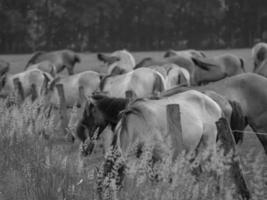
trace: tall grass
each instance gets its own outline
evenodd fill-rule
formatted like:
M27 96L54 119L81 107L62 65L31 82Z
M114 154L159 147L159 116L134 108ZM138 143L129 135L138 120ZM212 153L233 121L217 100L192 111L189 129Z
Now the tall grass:
M97 199L96 184L97 180L95 166L99 166L103 159L98 159L98 154L93 158L81 159L79 153L79 143L62 145L52 144L51 140L47 140L43 138L48 135L50 139L54 136L63 136L59 128L57 110L47 119L45 111L39 108L43 104L42 99L33 103L28 100L21 106L16 106L6 107L6 101L0 101L0 199L3 200L58 200L69 199L76 200ZM126 173L126 177L123 182L123 188L117 193L111 194L112 197L116 196L120 199L162 199L166 200L173 199L195 199L199 200L203 199L238 199L239 197L231 176L228 172L228 157L224 157L220 150L216 157L210 158L204 154L193 162L189 162L182 154L173 164L168 157L162 162L156 164L153 169L158 176L158 181L149 181L147 168L145 164L146 158L142 157L134 163L129 164ZM251 178L248 181L249 186L253 199L266 199L266 185L267 181L264 169L264 154L259 152L252 152L241 160ZM77 112L72 111L70 117L70 130L74 130L76 121L79 118ZM201 173L197 170L200 163L202 164ZM192 167L194 167L198 176L192 173Z

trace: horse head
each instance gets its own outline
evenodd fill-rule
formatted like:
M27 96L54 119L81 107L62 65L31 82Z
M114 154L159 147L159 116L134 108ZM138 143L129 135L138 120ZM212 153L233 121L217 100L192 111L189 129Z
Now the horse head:
M99 107L97 102L100 95L98 95L94 94L86 104L83 113L82 119L79 121L78 126L76 131L77 135L83 143L82 147L81 152L83 156L86 156L91 154L94 148L95 144L98 139L100 135L106 127L107 126L107 122L105 118L105 116Z

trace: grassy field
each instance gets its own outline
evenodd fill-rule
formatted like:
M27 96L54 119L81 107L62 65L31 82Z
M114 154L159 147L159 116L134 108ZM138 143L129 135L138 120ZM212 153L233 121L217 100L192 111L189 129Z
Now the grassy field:
M4 162L0 161L0 200L29 199L91 199L95 199L94 184L94 179L92 173L92 169L100 164L103 159L103 155L100 148L92 157L81 160L79 157L79 141L72 145L54 145L53 149L48 156L47 149L51 146L49 143L41 141L36 136L32 137L36 132L36 128L41 128L49 122L47 130L56 136L55 121L48 122L43 119L38 122L36 113L30 116L29 113L35 112L26 106L21 110L15 109L11 112L4 109L1 103L0 129L1 133L0 138L0 157ZM267 177L267 158L263 154L263 149L256 137L253 133L246 133L244 143L237 147L242 159L249 163L242 165L246 170L246 177L250 186L254 190L255 181L261 184L261 181L254 177ZM76 66L75 71L78 72L88 70L104 71L107 69L100 67L101 63L96 59L96 54L88 53L80 53L82 62ZM203 51L209 56L219 55L225 53L232 53L245 59L245 67L247 71L252 71L252 61L250 49L236 49L234 50L223 50ZM31 55L1 55L0 58L10 62L11 66L11 72L16 73L22 71ZM134 52L133 54L137 62L146 57L162 57L163 52ZM266 182L259 190L267 191ZM134 191L138 193L138 188L130 192L131 188L128 188L130 194L134 195ZM29 118L34 119L35 122L27 123ZM74 116L74 121L78 119L78 116ZM136 199L131 196L126 199ZM157 199L173 199L172 198L159 198ZM256 159L258 155L263 155L258 159ZM152 192L156 188L150 187ZM31 126L35 127L34 131ZM38 184L44 185L39 187ZM152 197L146 199L153 199Z

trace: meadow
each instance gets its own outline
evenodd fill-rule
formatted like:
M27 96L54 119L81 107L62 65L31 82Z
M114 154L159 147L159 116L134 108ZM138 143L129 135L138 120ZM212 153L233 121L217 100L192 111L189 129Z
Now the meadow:
M27 100L23 106L6 108L4 101L0 101L0 200L14 200L18 199L25 200L42 200L75 199L79 200L88 199L96 199L96 195L95 184L96 180L95 173L95 168L99 166L103 160L104 156L101 148L99 144L92 157L80 158L79 151L79 141L76 140L74 144L64 143L54 143L42 137L38 134L42 131L53 138L60 137L61 133L58 123L58 116L56 112L48 119L45 118L42 112L37 112L38 106L42 103L42 99L33 104ZM226 181L221 181L220 185L223 189L220 193L216 193L216 186L213 179L207 178L203 175L199 184L195 184L194 177L188 172L189 164L180 157L175 165L171 165L167 162L158 167L159 171L163 172L163 177L172 176L174 180L171 184L166 181L158 183L148 183L144 178L142 170L135 170L132 173L132 180L122 191L120 195L122 199L239 199L236 196L231 194L232 189L232 185ZM262 147L254 134L248 128L243 143L237 147L248 184L249 188L253 195L253 199L267 199L267 159ZM82 61L76 66L75 71L94 70L101 72L106 70L97 59L95 53L80 53ZM236 49L234 50L223 50L203 51L209 56L217 55L229 52L245 59L245 67L247 71L252 71L252 61L250 49ZM1 55L0 58L10 62L11 66L11 73L16 73L22 71L31 55ZM137 62L146 57L161 57L164 52L134 52L133 54ZM69 129L74 128L81 111L75 108L69 111ZM223 173L227 173L227 166L223 167L218 167L224 164L223 159L217 159L216 164L209 163L218 174ZM211 172L207 169L207 173Z

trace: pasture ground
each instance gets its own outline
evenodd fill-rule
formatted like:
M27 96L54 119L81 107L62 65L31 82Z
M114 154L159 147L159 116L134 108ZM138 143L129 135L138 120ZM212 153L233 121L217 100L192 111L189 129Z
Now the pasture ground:
M259 152L263 152L263 149L261 145L254 134L252 132L245 134L244 142L238 148L241 158L246 158L249 154L253 153L252 157L254 156L256 157ZM88 70L93 70L101 72L105 72L106 68L100 65L102 65L97 59L95 53L80 53L82 62L76 65L75 70L77 72ZM213 56L222 54L227 53L231 53L245 59L245 67L247 71L252 71L252 62L251 53L250 49L235 49L233 50L221 50L203 51L209 56ZM25 64L32 55L26 54L28 55L0 55L0 59L3 59L11 63L11 73L17 73L23 71ZM163 54L163 52L134 52L133 54L138 63L142 58L147 57L161 57ZM89 167L95 166L101 162L103 155L99 151L90 158L86 158L86 162ZM76 157L78 154L78 143L73 147L67 147L70 156L73 161L77 161ZM267 160L266 156L261 160L260 165L265 168L259 176L267 177ZM0 181L0 200L5 200L2 194L3 192L1 189L5 187L2 184L4 183ZM247 171L246 177L249 182L253 175L251 171ZM267 186L265 183L264 190L267 191ZM73 167L78 165L77 162ZM13 174L9 176L16 176ZM242 166L245 168L247 166ZM250 129L247 130L250 131Z

